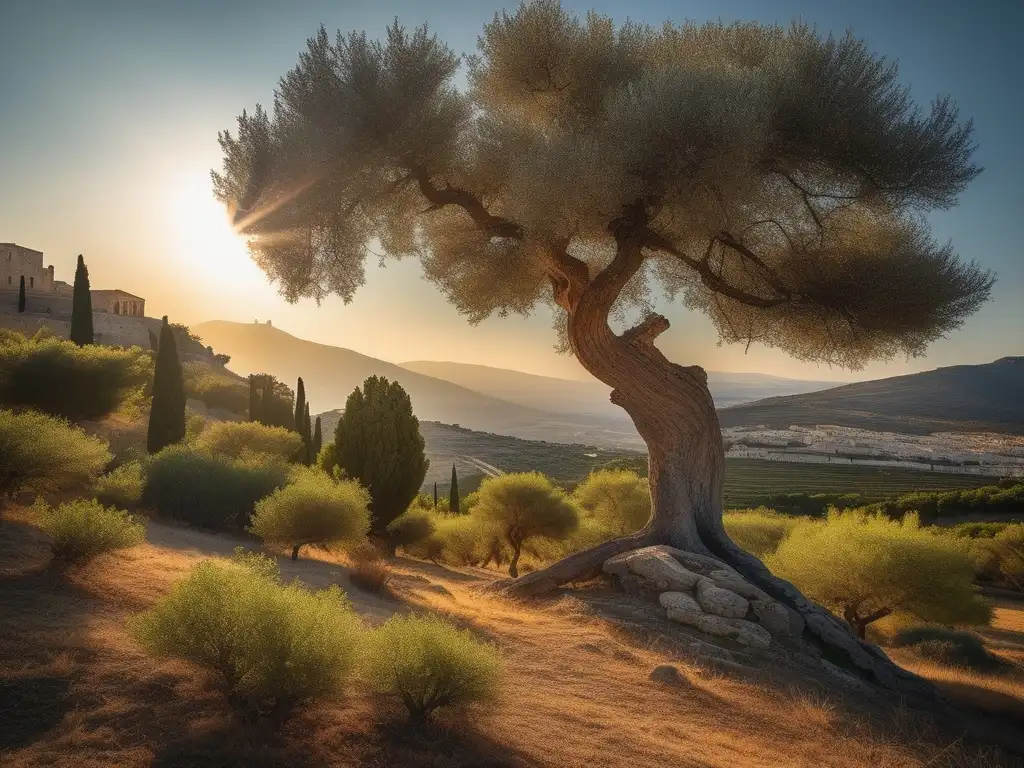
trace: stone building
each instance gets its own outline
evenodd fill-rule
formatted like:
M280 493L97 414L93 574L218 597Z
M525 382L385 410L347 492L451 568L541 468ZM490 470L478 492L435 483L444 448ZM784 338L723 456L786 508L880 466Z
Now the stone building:
M55 279L53 265L44 266L42 252L11 243L0 243L0 312L16 310L21 277L25 277L26 297L26 312L50 315L59 318L71 316L73 287L68 283ZM108 290L99 289L90 291L94 314L109 314L143 318L145 314L145 299L118 289Z

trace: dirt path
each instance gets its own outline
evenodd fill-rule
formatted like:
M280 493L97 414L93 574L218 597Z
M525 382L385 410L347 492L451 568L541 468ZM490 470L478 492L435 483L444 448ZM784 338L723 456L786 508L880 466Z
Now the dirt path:
M505 473L495 466L475 457L467 456L458 456L457 458L462 459L472 464L489 477L497 477Z

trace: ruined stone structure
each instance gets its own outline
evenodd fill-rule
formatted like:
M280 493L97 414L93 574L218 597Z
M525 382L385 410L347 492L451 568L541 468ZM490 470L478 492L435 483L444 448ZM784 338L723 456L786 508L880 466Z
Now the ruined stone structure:
M56 292L56 282L54 278L54 269L52 265L43 267L43 253L12 243L0 243L0 291L19 291L21 277L25 276L26 293L52 294Z

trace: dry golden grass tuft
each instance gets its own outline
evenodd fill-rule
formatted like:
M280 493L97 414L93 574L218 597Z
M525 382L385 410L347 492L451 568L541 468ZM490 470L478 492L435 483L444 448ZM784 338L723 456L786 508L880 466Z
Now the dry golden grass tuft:
M812 766L905 768L1015 765L1010 759L926 727L911 714L881 710L869 702L820 690L810 683L779 687L732 679L674 659L687 684L672 688L648 680L650 669L667 661L665 654L631 642L573 598L521 605L481 594L477 587L488 576L474 569L453 570L402 559L392 562L402 599L415 609L439 611L498 645L506 667L504 694L495 706L444 714L430 730L408 730L400 702L358 693L305 707L278 733L238 724L212 681L185 663L156 661L141 654L123 631L127 616L150 605L202 557L230 554L237 540L151 524L150 544L103 556L56 585L45 571L45 540L28 525L4 522L0 539L0 764L12 766L328 766L368 765L440 768L541 765L562 768L601 766L660 768L664 766ZM296 576L317 587L348 580L348 570L335 562L281 562L285 578ZM352 590L353 603L371 622L385 618L403 606Z

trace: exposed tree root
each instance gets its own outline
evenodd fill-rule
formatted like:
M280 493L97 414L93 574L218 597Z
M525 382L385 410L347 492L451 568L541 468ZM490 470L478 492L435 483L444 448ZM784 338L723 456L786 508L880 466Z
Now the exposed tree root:
M759 559L738 547L724 533L720 536L713 536L708 551L776 600L797 612L805 621L804 638L820 648L825 658L850 671L866 681L903 696L908 702L931 708L946 705L937 690L930 682L894 664L878 646L859 639L847 624L819 605L808 599L792 584L773 575ZM548 567L517 578L495 582L491 589L512 597L534 597L543 595L563 585L592 578L600 573L605 560L627 551L664 542L648 527L633 535L616 539L569 556Z

